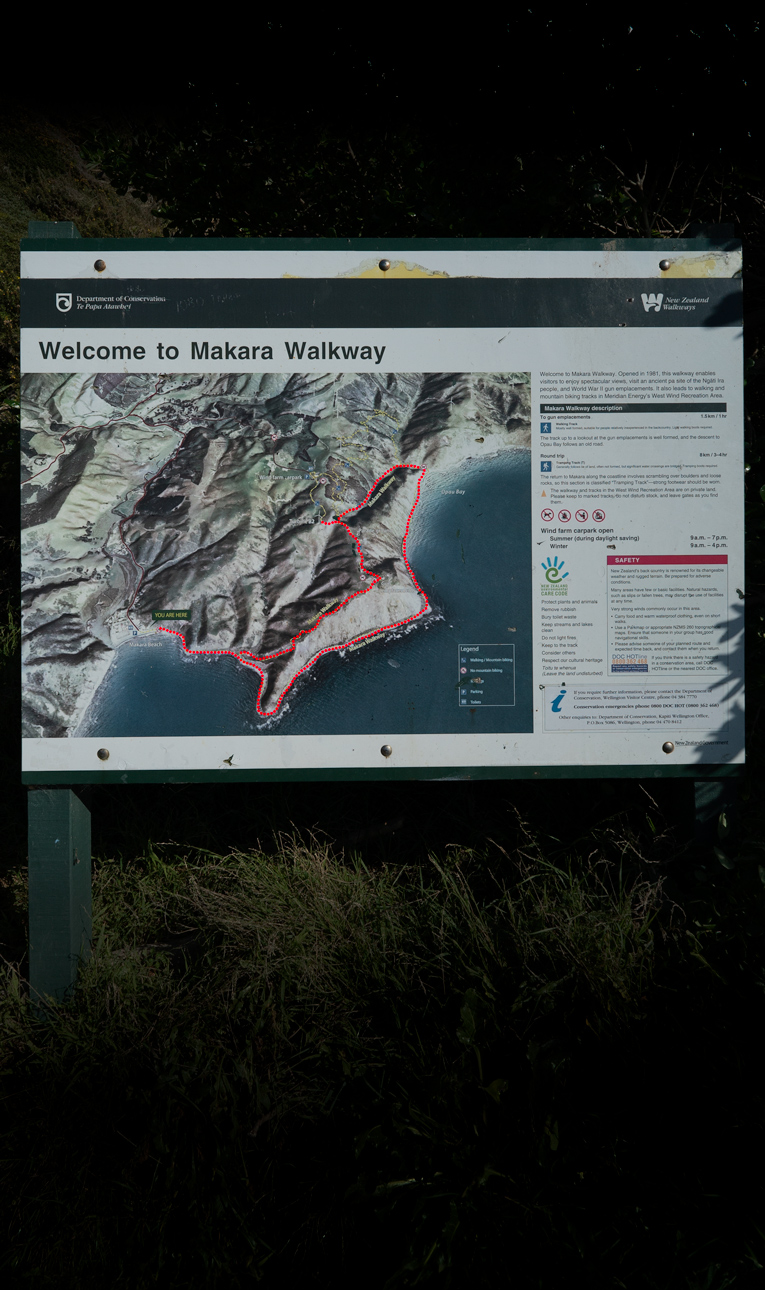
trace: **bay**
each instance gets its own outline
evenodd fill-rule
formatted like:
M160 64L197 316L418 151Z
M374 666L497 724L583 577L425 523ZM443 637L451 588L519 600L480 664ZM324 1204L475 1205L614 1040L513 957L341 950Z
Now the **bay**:
M264 721L256 712L257 675L230 657L187 656L174 639L129 643L121 646L77 733L93 737L235 735L399 734L403 733L524 732L532 730L532 663L530 479L530 453L516 448L494 457L426 473L418 506L411 524L406 555L435 612L405 633L387 634L360 650L322 657L290 690L277 717ZM467 644L514 645L516 678L514 706L460 708L458 698L458 645Z

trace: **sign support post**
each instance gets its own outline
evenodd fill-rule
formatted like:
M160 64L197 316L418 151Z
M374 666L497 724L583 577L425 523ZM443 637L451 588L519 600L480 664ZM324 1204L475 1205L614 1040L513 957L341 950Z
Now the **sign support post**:
M89 957L92 928L91 869L91 824L89 811L71 791L66 789L30 789L28 796L29 959L30 989L33 999L40 1002L46 995L62 1000L75 984L79 960ZM72 222L31 221L27 235L32 238L78 238L80 232Z
M91 819L89 811L70 789L32 788L28 797L29 951L29 977L32 999L39 1004L48 995L61 1002L74 986L80 961L89 958L92 929L91 870Z
M70 789L89 784L629 777L694 780L696 847L712 846L723 866L736 811L729 785L744 764L742 252L728 229L691 239L84 239L70 223L32 223L22 250L23 783L44 789L30 799L30 943L34 992L60 996L70 989L90 935L88 816Z
M719 844L724 843L735 832L738 809L737 780L730 778L697 779L694 784L694 802L695 818L694 839L695 845L707 852Z

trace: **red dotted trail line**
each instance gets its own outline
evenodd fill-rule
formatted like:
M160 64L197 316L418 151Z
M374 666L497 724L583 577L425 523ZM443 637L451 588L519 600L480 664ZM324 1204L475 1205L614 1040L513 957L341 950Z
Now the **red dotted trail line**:
M383 633L414 622L429 609L428 598L418 583L407 558L406 547L411 521L420 499L422 481L427 469L414 463L400 463L386 471L376 479L360 504L349 508L333 519L319 521L328 527L339 523L351 535L358 552L361 571L373 580L369 586L352 593L338 605L322 613L313 626L296 634L288 646L271 654L256 656L249 651L188 649L182 631L163 627L158 630L178 636L186 653L196 655L229 655L258 673L260 680L256 702L258 716L269 717L276 713L292 685L323 655L342 650L361 642L369 640ZM424 605L416 614L402 620L383 626L339 644L323 648L296 672L271 711L265 711L261 706L261 698L266 681L266 674L259 665L294 651L299 640L315 631L323 619L337 613L354 598L367 594L381 581L381 577L366 569L362 550L356 536L344 521L344 517L362 509L379 483L389 475L401 467L419 471L415 500L407 518L402 546L402 554L407 570L418 593L423 597Z

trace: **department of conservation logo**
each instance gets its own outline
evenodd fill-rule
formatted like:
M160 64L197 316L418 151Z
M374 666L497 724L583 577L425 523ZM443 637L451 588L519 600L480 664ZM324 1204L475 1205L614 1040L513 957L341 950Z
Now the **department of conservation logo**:
M56 308L61 312L67 312L71 310L72 306L72 292L57 292L55 298Z
M658 312L661 310L664 297L662 293L641 293L641 298L645 312L652 310Z
M541 563L545 579L541 585L542 595L567 596L568 588L564 580L568 578L569 571L563 572L565 561L560 559L556 555L553 559L549 558Z

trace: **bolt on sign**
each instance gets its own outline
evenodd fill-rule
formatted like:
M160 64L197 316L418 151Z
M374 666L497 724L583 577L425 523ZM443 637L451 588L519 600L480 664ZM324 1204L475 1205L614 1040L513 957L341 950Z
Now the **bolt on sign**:
M580 773L687 774L743 761L743 628L741 251L735 241L113 241L73 239L26 240L22 254L23 776L29 784L332 777L469 777Z

